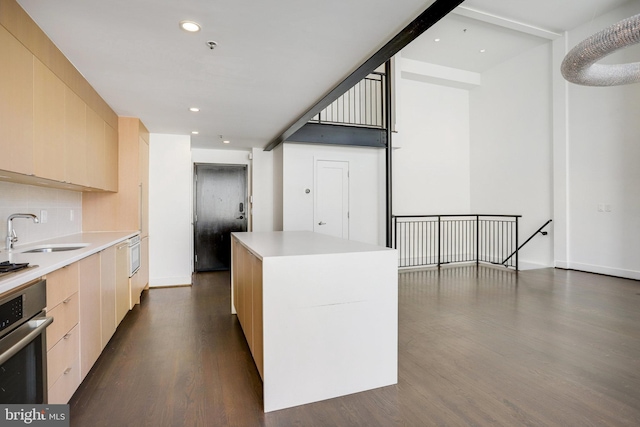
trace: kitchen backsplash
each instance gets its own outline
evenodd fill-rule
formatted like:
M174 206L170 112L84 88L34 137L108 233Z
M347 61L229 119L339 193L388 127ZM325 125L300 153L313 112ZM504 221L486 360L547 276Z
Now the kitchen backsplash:
M80 192L19 184L0 181L0 235L2 242L0 249L5 247L5 240L7 233L7 219L9 215L16 213L31 213L37 215L41 221L37 224L29 219L18 218L13 220L13 225L19 239L16 245L21 246L25 244L82 232L82 192ZM46 218L42 217L45 210Z

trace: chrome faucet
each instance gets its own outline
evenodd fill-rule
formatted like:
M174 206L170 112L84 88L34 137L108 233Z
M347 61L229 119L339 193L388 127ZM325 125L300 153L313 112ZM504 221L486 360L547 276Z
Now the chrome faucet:
M31 218L35 223L39 223L39 219L36 215L28 213L17 213L9 216L7 220L7 230L6 245L6 249L8 250L13 248L13 243L17 242L18 238L14 229L13 228L12 220L15 218L27 218L27 219Z

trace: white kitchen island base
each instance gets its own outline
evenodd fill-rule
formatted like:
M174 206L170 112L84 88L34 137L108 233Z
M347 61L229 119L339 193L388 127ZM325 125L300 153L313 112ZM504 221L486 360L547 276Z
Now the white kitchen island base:
M281 409L381 387L397 383L398 306L397 301L397 255L395 250L331 237L309 232L274 232L270 233L233 233L232 290L233 311L239 308L238 315L263 380L265 412Z

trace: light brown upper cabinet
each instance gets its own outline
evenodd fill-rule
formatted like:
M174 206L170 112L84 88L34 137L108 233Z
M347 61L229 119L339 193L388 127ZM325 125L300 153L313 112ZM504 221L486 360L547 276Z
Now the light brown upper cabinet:
M3 64L0 68L0 148L3 154L0 158L0 170L10 170L23 174L33 174L33 55L3 27L0 25L0 56Z
M34 170L36 176L57 181L64 181L65 149L65 85L58 77L41 62L37 58L34 62Z
M128 117L120 117L118 121L117 156L118 161L116 186L118 193L97 193L93 192L85 193L83 197L83 231L126 231L141 230L141 237L148 236L148 157L149 153L148 138L148 131L139 119Z
M0 19L0 148L4 152L0 159L0 169L5 177L15 182L83 191L87 189L115 192L118 188L118 120L115 114L90 85L15 1L2 1Z
M85 186L89 185L87 166L87 109L86 105L75 93L65 86L65 95L64 99L65 107L65 146L64 150L65 158L65 181Z
M105 136L104 137L104 146L105 154L103 160L105 173L103 189L114 192L118 191L118 157L119 153L118 148L118 132L106 123L105 122L104 127Z
M148 205L149 201L148 197L149 181L149 146L147 140L146 142L141 136L139 139L139 163L140 201L139 199L140 207L140 225L141 237L143 238L148 236L148 217L149 207Z
M104 160L106 152L105 147L105 122L91 108L87 108L86 111L86 160L88 175L88 186L95 188L106 188L106 163Z

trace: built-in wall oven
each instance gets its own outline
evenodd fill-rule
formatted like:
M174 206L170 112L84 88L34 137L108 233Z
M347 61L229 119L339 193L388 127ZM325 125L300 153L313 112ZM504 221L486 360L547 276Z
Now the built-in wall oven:
M129 250L129 278L131 278L138 270L140 266L140 236L136 235L128 240Z
M45 280L38 279L19 288L0 298L0 404L40 404L47 403L46 340L46 328L54 319L45 316L46 296L46 284Z

